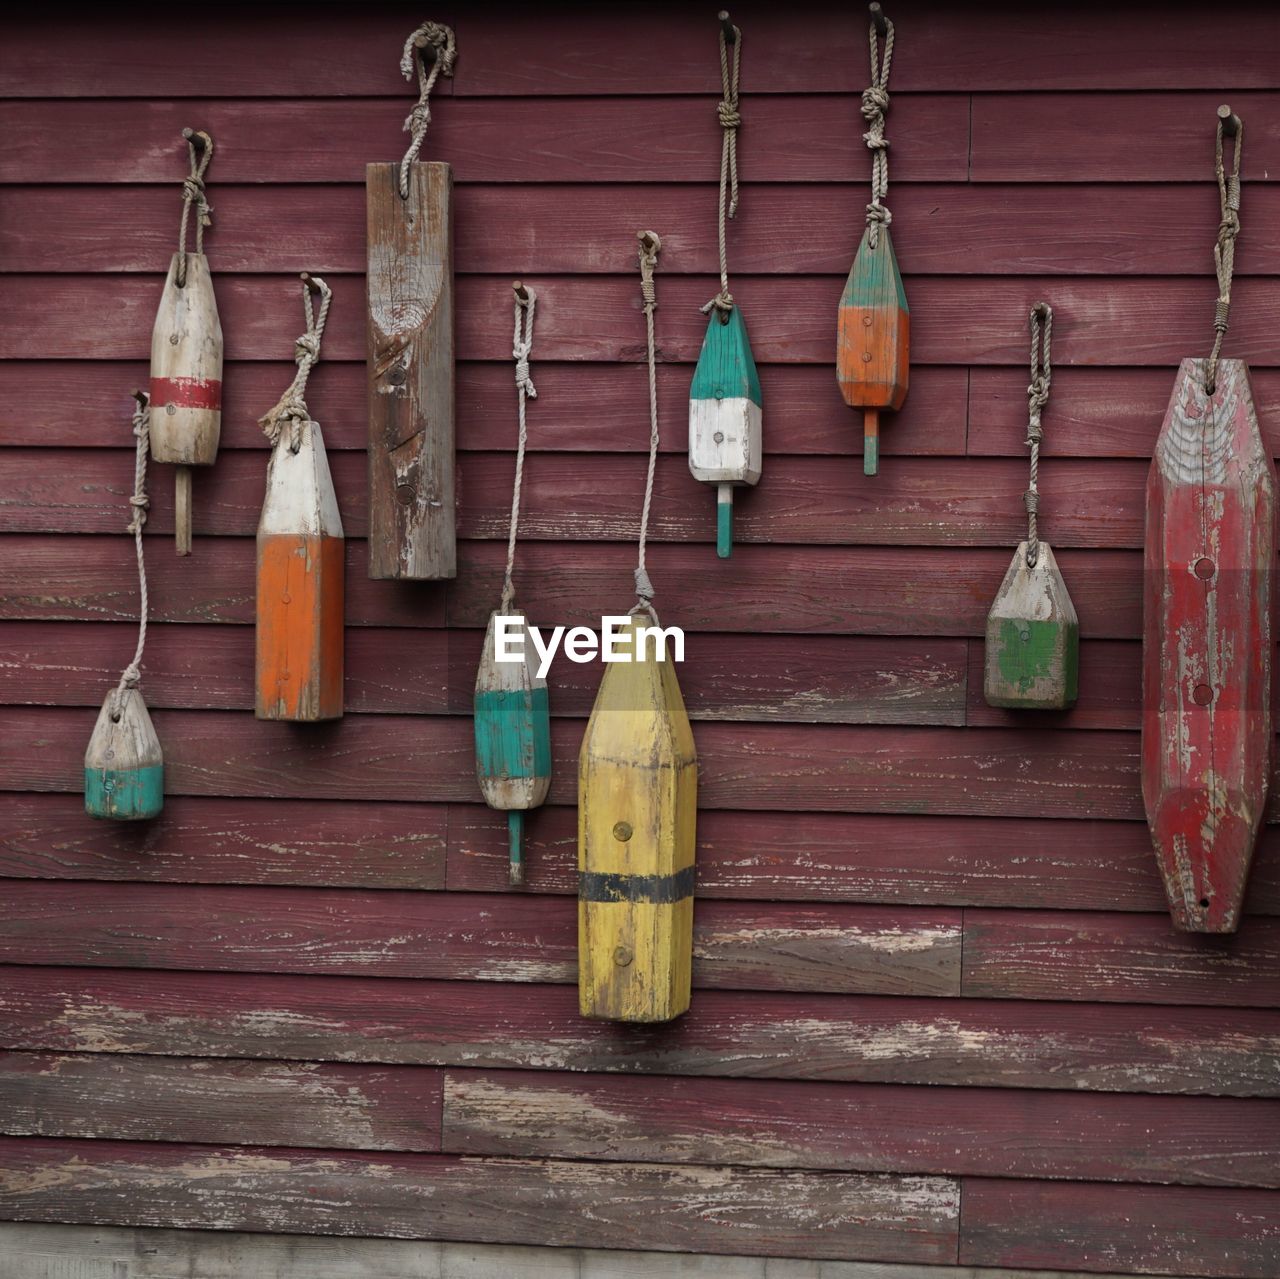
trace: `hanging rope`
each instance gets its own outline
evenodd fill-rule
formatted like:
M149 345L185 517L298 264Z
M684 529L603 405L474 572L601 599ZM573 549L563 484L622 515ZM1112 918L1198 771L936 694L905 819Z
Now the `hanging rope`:
M1229 325L1235 246L1240 230L1240 170L1243 141L1243 123L1226 108L1220 108L1217 127L1215 167L1220 199L1220 223L1214 250L1214 258L1219 290L1214 319L1215 338L1206 367L1205 390L1211 396L1216 388L1216 374L1223 341ZM1228 177L1224 165L1224 131L1234 130L1235 141L1232 172Z
M178 248L179 258L175 281L179 287L184 287L186 280L186 246L189 216L194 203L196 210L196 254L203 254L203 230L211 224L212 209L205 197L204 177L212 157L214 146L211 136L207 132L183 129L183 137L187 140L191 172L183 182L183 205Z
M719 35L722 99L717 105L718 117L723 130L718 213L718 234L720 277L720 292L700 309L705 313L716 310L722 323L726 323L735 303L729 289L726 242L726 218L735 218L739 197L737 158L737 131L741 122L739 110L739 86L742 34L737 26L731 26L731 36L726 33L727 16L722 14L724 18ZM734 47L731 65L728 51L729 43Z
M502 592L500 611L505 615L510 611L514 598L513 577L527 435L526 400L538 396L531 379L529 361L533 339L536 292L515 281L513 353L515 364L515 382L518 394L518 436L506 564Z
M291 452L297 453L301 445L303 426L311 419L305 400L305 391L310 371L319 360L321 340L331 302L331 290L322 278L303 273L301 277L304 309L307 331L296 339L295 358L297 370L291 383L275 406L258 420L273 447L277 443L284 428L288 427ZM313 309L312 292L321 298L318 311Z
M133 433L136 440L134 490L129 500L132 516L126 531L134 534L140 591L140 613L138 641L133 658L122 673L115 694L112 718L117 721L122 713L124 693L139 686L148 625L149 601L143 546L143 528L147 520L149 501L146 492L146 479L149 451L150 395L139 390L134 392L136 406L133 416Z
M1026 561L1029 568L1034 568L1038 560L1039 546L1037 519L1039 506L1038 479L1039 452L1043 436L1042 411L1049 399L1051 376L1051 359L1052 309L1047 303L1038 302L1030 309L1030 349L1029 422L1026 442L1030 449L1030 471L1029 486L1023 498L1028 518L1028 531Z
M654 486L659 439L654 312L657 306L654 277L661 245L660 237L652 231L637 232L639 243L638 253L643 307L646 321L648 376L650 407L650 442L648 466L638 541L638 558L635 576L637 603L632 612L647 610L652 613L653 587L646 570L646 543Z
M419 84L419 99L405 121L403 129L411 134L411 143L400 165L399 188L401 197L407 199L409 186L409 167L418 157L431 119L429 96L439 76L452 77L456 55L455 33L450 26L426 21L407 38L399 66L405 80L413 80L415 63ZM424 54L429 48L432 54L429 72Z
M871 189L872 198L866 209L869 247L877 247L879 227L888 225L893 218L882 202L888 195L888 141L884 135L886 114L890 104L888 84L894 44L894 25L879 13L879 5L872 5L873 16L869 25L870 71L871 84L863 91L860 110L869 128L862 137L873 154ZM883 22L884 34L883 58L879 55L877 16Z

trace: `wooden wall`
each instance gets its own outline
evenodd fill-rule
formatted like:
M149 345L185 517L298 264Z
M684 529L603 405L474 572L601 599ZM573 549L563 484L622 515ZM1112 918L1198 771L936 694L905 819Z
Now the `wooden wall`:
M968 8L895 0L890 208L913 315L912 394L885 431L880 478L860 474L860 431L833 380L835 306L861 227L869 171L857 96L868 80L860 6L733 6L745 34L741 212L731 234L734 290L749 320L767 406L765 480L739 501L738 551L715 560L711 495L686 473L684 403L714 284L718 141L715 7L456 6L458 76L440 87L425 153L456 166L461 570L449 587L370 583L364 573L363 165L403 153L399 45L425 13L386 5L106 12L11 21L0 71L0 422L0 607L4 616L0 930L0 1217L17 1221L376 1236L916 1264L1275 1278L1280 1260L1280 829L1265 832L1239 936L1197 940L1169 930L1137 786L1143 477L1177 361L1211 339L1214 108L1225 99L1246 119L1243 228L1229 353L1251 360L1265 434L1280 446L1280 34L1273 5ZM574 996L574 759L599 670L560 663L553 673L556 771L550 806L532 820L529 890L506 892L503 821L478 802L467 709L483 619L499 593L514 436L510 279L539 290L520 596L536 623L588 623L627 606L648 434L635 230L662 234L658 322L663 438L650 560L663 619L690 632L683 682L703 763L694 1005L675 1025L643 1029L582 1021ZM101 699L131 651L137 599L125 502L131 486L130 390L142 381L161 274L176 239L185 124L213 132L211 256L228 344L223 455L197 482L195 556L172 554L170 472L157 469L148 544L154 618L144 685L168 759L165 817L141 831L94 823L82 814L81 756ZM327 275L335 304L309 403L326 428L348 535L348 718L303 729L251 717L253 541L267 454L255 421L289 381L302 269ZM1027 307L1039 297L1055 306L1055 381L1046 423L1042 519L1082 617L1082 699L1071 714L1027 718L988 709L981 700L982 621L1022 527Z

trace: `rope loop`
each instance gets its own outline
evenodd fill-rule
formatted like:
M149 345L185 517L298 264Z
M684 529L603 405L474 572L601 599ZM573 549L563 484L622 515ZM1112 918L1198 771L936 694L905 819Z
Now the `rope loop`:
M146 522L149 502L146 490L146 482L150 445L150 395L140 390L133 393L136 404L132 417L132 432L136 440L134 490L129 499L131 518L126 530L134 536L140 591L139 633L134 655L123 671L114 694L112 715L117 721L122 713L124 693L139 686L148 625L149 599L143 548L143 528Z
M659 427L656 376L656 351L654 313L657 307L654 277L662 241L653 231L641 231L637 233L639 243L638 255L646 328L648 380L650 407L650 443L647 474L639 528L637 566L634 573L637 607L651 610L654 589L646 567L646 547L649 521L654 489L659 440Z
M714 309L723 324L727 322L734 305L733 297L729 287L726 236L726 219L735 218L739 202L739 183L737 159L737 131L741 125L740 102L740 74L742 34L738 26L732 26L730 36L722 23L719 33L719 50L722 96L717 105L717 117L723 131L718 206L718 235L720 290L701 310L704 315ZM733 47L732 60L729 54L729 44Z
M872 155L871 200L866 207L867 244L872 248L878 247L880 227L890 224L891 214L882 206L888 190L888 156L889 142L885 135L885 119L890 103L888 85L895 39L893 22L883 17L884 31L883 56L880 51L877 24L874 18L869 24L870 84L861 95L861 113L868 126L862 137Z
M209 166L214 148L213 140L207 132L185 128L182 135L188 144L190 173L183 181L183 207L180 225L178 249L179 257L175 280L178 287L186 287L186 246L189 218L193 205L196 210L196 254L203 254L203 230L211 225L212 208L206 200L204 176Z
M1028 519L1028 529L1026 561L1029 568L1034 568L1039 558L1039 545L1037 519L1039 509L1038 476L1039 454L1043 436L1042 413L1048 402L1052 377L1051 344L1053 317L1052 307L1041 301L1031 307L1029 315L1030 341L1030 378L1028 388L1028 406L1029 418L1026 442L1030 450L1030 470L1029 485L1023 500Z
M297 368L293 379L276 405L259 419L259 424L273 446L278 443L284 430L288 430L289 445L294 454L300 450L304 427L311 420L305 399L305 390L311 370L320 358L321 341L331 302L331 289L321 277L303 273L301 277L306 331L295 340L295 361ZM313 305L313 294L320 298L318 309Z
M1215 307L1213 347L1205 369L1205 391L1211 396L1216 388L1216 374L1224 338L1228 328L1234 265L1235 244L1241 228L1239 213L1241 200L1240 170L1243 144L1244 123L1225 107L1219 109L1215 148L1215 172L1220 196L1220 221L1214 248L1214 258L1219 294ZM1224 137L1233 133L1235 138L1232 171L1227 173L1224 160Z
M405 79L412 82L416 65L419 88L419 98L404 122L403 131L411 133L411 142L399 167L399 192L403 200L408 198L410 165L418 158L431 118L429 99L431 92L439 76L452 77L457 54L455 35L452 27L428 21L415 30L406 40L399 67ZM428 71L425 54L428 49L432 55Z
M514 309L513 358L515 362L515 381L518 397L518 437L506 561L500 607L504 615L511 610L514 597L513 578L527 437L526 400L538 397L530 376L529 358L532 350L537 296L534 290L517 281L513 283Z

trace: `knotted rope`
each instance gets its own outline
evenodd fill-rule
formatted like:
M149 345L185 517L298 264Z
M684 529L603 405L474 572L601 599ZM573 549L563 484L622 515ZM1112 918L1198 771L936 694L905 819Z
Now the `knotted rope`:
M406 119L403 129L411 134L411 143L400 165L399 188L401 197L407 199L409 186L409 166L417 159L431 119L429 96L439 76L452 77L456 55L455 33L450 26L428 21L415 30L406 40L400 64L401 72L406 80L413 80L415 62L419 84L419 99ZM420 51L432 50L433 55L429 72Z
M637 232L639 243L638 253L643 307L646 323L648 375L650 406L650 442L648 466L638 541L638 558L635 576L637 603L631 612L652 611L653 587L646 568L646 542L654 487L659 438L654 312L657 306L654 277L661 245L660 237L652 231Z
M877 22L873 18L869 25L870 69L871 84L863 91L860 110L869 128L862 137L873 154L871 188L872 198L866 209L866 221L869 247L877 247L879 227L891 223L892 215L882 202L888 195L888 141L884 135L886 114L890 104L888 84L894 45L894 25L884 17L884 58L879 57Z
M273 447L278 442L285 427L289 428L289 444L292 452L297 453L301 446L303 426L311 420L305 400L305 391L310 372L319 359L322 336L331 302L331 290L322 278L303 273L301 277L306 332L296 339L295 348L296 373L291 383L275 406L258 420ZM313 308L312 292L317 293L321 299L318 311Z
M193 205L196 209L196 254L203 254L203 229L211 225L212 209L205 197L204 177L212 157L214 146L211 136L207 132L183 129L183 137L187 140L191 172L183 182L183 205L178 248L179 258L175 281L179 287L184 287L186 280L186 246L189 216Z
M718 234L720 277L720 292L700 309L704 314L716 309L722 323L726 323L735 303L729 288L726 241L726 218L735 218L739 197L737 158L737 131L741 122L739 110L739 87L742 35L738 26L732 26L732 37L727 36L723 23L719 35L719 46L722 87L722 98L717 105L718 117L723 130L718 213ZM729 43L734 47L731 65L728 51Z
M1029 486L1023 497L1028 519L1028 529L1026 561L1029 568L1034 568L1038 560L1039 546L1037 523L1039 496L1037 485L1040 446L1043 438L1042 411L1049 399L1051 376L1051 357L1052 309L1047 303L1038 302L1030 309L1030 383L1028 387L1029 407L1029 422L1026 442L1030 449L1030 471Z
M118 721L123 711L123 698L127 691L139 686L148 625L149 601L143 546L143 528L147 519L149 500L146 493L146 477L149 454L150 395L139 390L134 392L136 407L133 414L133 433L136 439L134 490L129 499L132 517L126 529L134 535L140 590L140 613L138 641L133 658L123 672L115 691L112 718Z
M527 436L526 400L538 396L531 379L529 361L533 340L536 292L517 282L513 286L515 296L514 305L513 357L515 361L515 382L518 394L518 437L507 552L500 610L504 615L510 611L514 599L513 576Z
M1240 170L1243 140L1243 123L1228 112L1225 120L1220 110L1216 134L1216 150L1215 167L1220 199L1220 223L1214 250L1214 258L1219 290L1214 319L1215 338L1206 367L1205 388L1208 395L1213 395L1216 385L1216 374L1223 341L1229 325L1235 246L1240 230ZM1224 128L1229 120L1234 120L1235 141L1232 173L1228 177L1224 165Z

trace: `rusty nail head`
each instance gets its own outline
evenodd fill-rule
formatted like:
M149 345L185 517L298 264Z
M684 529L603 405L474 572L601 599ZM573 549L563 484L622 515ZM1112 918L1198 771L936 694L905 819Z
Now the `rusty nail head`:
M632 837L633 833L633 829L630 823L624 821L620 821L614 825L612 833L616 839L622 842L629 841Z
M628 947L620 945L616 947L613 953L614 962L619 966L624 967L629 965L633 962L634 954Z

